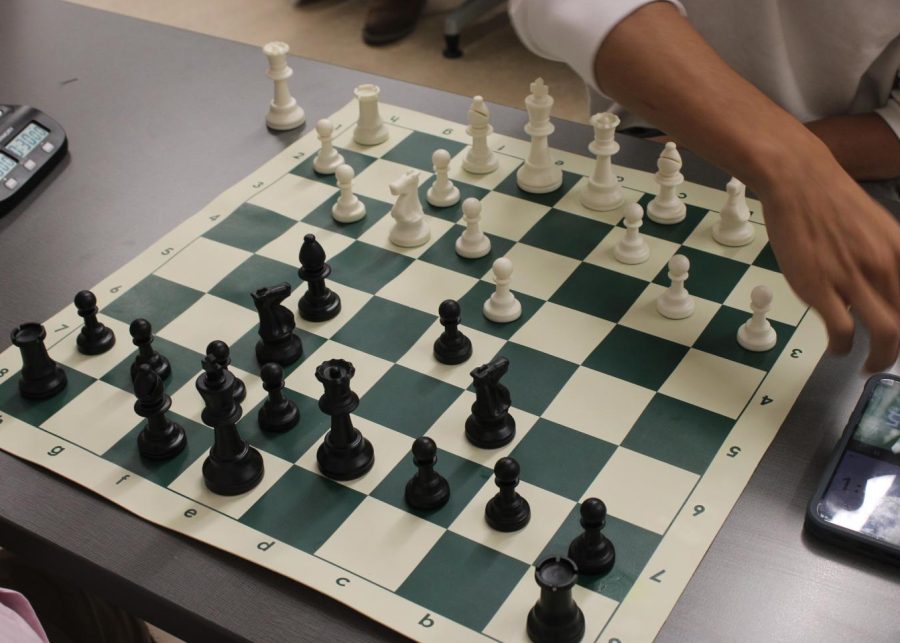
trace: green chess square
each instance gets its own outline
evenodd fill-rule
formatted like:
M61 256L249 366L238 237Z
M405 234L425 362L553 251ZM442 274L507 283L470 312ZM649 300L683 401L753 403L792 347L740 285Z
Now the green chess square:
M339 527L364 499L364 495L348 487L293 465L241 518L240 522L308 553L314 553Z
M244 203L228 216L202 236L216 241L251 252L255 252L270 242L279 237L296 224L296 221L275 212L248 203Z
M433 172L432 154L438 149L446 149L452 158L465 148L465 144L459 142L418 131L414 131L405 138L382 157L386 160L429 172Z
M332 269L331 279L338 283L344 284L356 289L373 294L404 271L414 260L410 258L360 241L356 241L329 261Z
M295 462L306 452L322 439L329 428L330 418L319 409L318 401L291 389L283 389L285 396L297 405L300 416L298 424L293 428L284 432L268 432L261 429L258 422L258 414L266 399L250 409L245 409L244 415L237 425L240 434L244 440L258 449L290 462Z
M585 360L584 366L653 390L658 389L668 378L688 351L688 347L617 324L612 330Z
M364 396L357 411L359 415L382 425L414 438L424 435L445 410L462 394L463 390L439 380L395 364Z
M376 223L389 212L392 206L387 203L362 195L356 195L366 207L366 215L358 221L350 223L341 223L335 220L332 215L332 208L341 195L337 192L303 218L303 222L324 229L336 232L349 237L357 238Z
M40 425L74 399L94 383L94 379L76 370L60 364L67 376L67 383L65 388L53 397L43 400L31 400L24 398L20 395L18 384L20 377L19 373L7 373L0 387L0 411L36 427Z
M245 371L258 374L261 364L257 361L255 349L260 339L258 332L259 325L257 325L230 346L232 363L237 367ZM326 342L326 339L300 328L295 328L294 333L301 338L303 352L297 361L283 368L286 378L322 345Z
M414 476L417 470L411 455L402 459L371 494L375 498L445 528L453 522L492 475L491 470L476 463L451 453L438 449L435 470L448 481L451 492L447 504L435 510L420 510L412 508L405 503L405 490L407 482Z
M748 264L688 247L682 246L677 253L687 257L690 262L689 275L685 285L688 291L693 295L719 303L724 302L747 270ZM668 275L668 266L664 266L653 282L667 287L671 284Z
M521 479L537 486L578 502L615 450L616 446L599 439L541 418L528 432L509 455L519 462L521 470Z
M551 192L540 194L530 193L520 189L517 183L517 171L511 172L494 190L498 192L550 207L555 206L575 185L582 178L580 175L563 170L563 181L561 187ZM563 162L557 162L558 166Z
M200 372L203 355L199 353L160 337L155 337L152 346L157 352L168 360L171 367L171 375L164 382L165 389L170 393L177 391L196 376ZM129 392L134 391L131 376L131 367L137 355L136 350L101 378L104 382ZM197 347L201 349L206 347Z
M623 601L636 580L644 573L644 568L661 540L661 536L608 514L606 526L602 531L612 543L616 551L616 560L612 569L607 575L600 577L593 575L580 574L577 581L579 585L619 602ZM580 506L576 506L535 562L551 555L565 555L572 540L583 531L580 525Z
M462 210L462 203L468 198L476 198L480 200L490 193L486 189L460 181L455 181L454 184L460 192L460 197L457 203L453 205L445 207L437 207L430 204L427 199L427 192L436 180L436 176L431 176L426 182L419 187L419 196L423 209L426 213L450 222L456 222L462 219L463 215Z
M480 281L459 300L465 325L475 329L503 339L508 339L532 317L543 304L543 300L514 291L516 297L522 305L522 314L520 318L512 322L506 323L498 323L488 320L482 312L484 303L495 291L495 286L485 281Z
M559 358L513 342L508 342L498 354L508 359L510 363L509 370L501 381L510 391L513 406L538 416L546 409L576 370L577 365Z
M445 617L456 621L477 631L482 631L530 567L526 564L454 533L448 530L398 589L397 594L421 605L425 605Z
M374 297L333 336L333 340L375 356L394 362L404 355L431 325L435 316L378 297Z
M259 255L252 255L227 275L211 289L211 294L253 311L257 311L250 293L258 288L272 286L287 281L295 290L301 282L296 267Z
M521 242L558 254L581 260L585 259L612 229L611 225L551 208L526 234Z
M160 277L149 275L101 310L101 312L127 324L138 318L146 318L152 325L154 331L158 331L183 313L200 299L204 293Z
M490 234L486 235L491 240L491 251L483 257L476 259L470 259L462 257L456 253L456 241L465 229L463 225L455 225L433 243L420 258L421 260L479 279L490 271L494 260L505 255L514 244L513 241Z
M752 265L776 272L780 272L780 267L770 243L768 241L754 261Z
M734 425L734 420L659 393L653 398L622 442L622 446L677 467L702 475Z
M698 349L737 362L766 371L771 369L794 332L794 327L782 322L770 319L769 321L777 335L776 344L771 350L759 352L746 350L738 343L736 335L739 327L752 317L750 313L722 305L693 346Z
M166 417L171 421L177 423L184 429L187 443L184 449L177 455L167 460L150 460L141 456L137 446L138 435L146 425L146 421L135 415L137 426L104 453L103 457L144 478L164 487L171 483L193 463L198 459L205 458L213 443L215 433L212 429L199 424L170 411Z
M297 176L327 184L333 186L337 185L335 174L318 174L313 168L315 157L318 153L318 151L296 166L290 173ZM355 175L359 174L375 161L375 158L350 150L336 147L343 157L345 164L349 165L353 168Z
M619 321L646 288L646 281L591 264L582 263L550 298L551 302L615 322Z
M676 224L662 224L652 221L645 213L648 205L656 195L646 194L638 201L645 212L640 232L658 238L681 244L687 239L706 215L709 210L690 205L686 205L686 215L684 220ZM618 223L618 227L625 227L624 219Z

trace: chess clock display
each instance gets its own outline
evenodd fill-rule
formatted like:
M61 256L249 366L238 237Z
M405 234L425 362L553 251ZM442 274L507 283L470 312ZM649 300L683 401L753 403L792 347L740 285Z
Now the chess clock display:
M818 536L900 564L900 376L881 373L869 379L818 488L809 505L806 518L806 528Z
M0 105L0 216L9 211L36 186L65 155L67 150L67 138L64 130L57 122L36 108L25 106Z

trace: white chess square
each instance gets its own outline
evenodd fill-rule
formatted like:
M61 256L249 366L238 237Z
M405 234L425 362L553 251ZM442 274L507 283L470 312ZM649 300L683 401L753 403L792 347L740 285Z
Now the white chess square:
M654 391L585 367L579 367L542 416L552 421L614 444L619 444L643 412L654 395Z
M337 192L337 188L322 182L315 181L291 174L285 174L273 184L263 189L247 202L249 203L273 211L298 221Z
M392 363L380 358L339 343L333 340L328 340L311 355L304 360L286 379L286 386L315 399L321 397L323 390L322 385L315 379L315 369L324 362L333 359L343 359L353 364L356 372L351 382L351 388L359 397L363 397L368 390L390 369Z
M317 551L316 555L389 589L395 591L424 558L444 533L444 529L430 522L371 497L366 497L363 501Z
M734 419L739 416L761 382L765 375L764 371L707 353L692 348L660 388L661 393Z
M726 300L725 305L752 313L750 306L752 289L759 285L766 285L772 290L773 296L772 305L767 317L773 320L784 322L796 326L808 309L807 305L796 295L782 274L763 268L755 266L750 266Z
M490 192L481 200L482 206L481 228L484 232L516 241L520 239L551 209L546 206L497 192ZM458 224L465 225L464 217L459 219Z
M199 236L155 271L156 275L206 293L252 255L249 252Z
M98 320L113 331L116 341L112 348L106 352L99 355L84 355L78 351L77 340L80 331L72 332L47 351L54 360L97 379L102 377L136 349L132 343L129 331L129 325L99 313Z
M511 260L513 265L512 281L511 286L513 290L546 300L557 290L575 270L580 262L574 259L525 244L520 243L513 246L505 256ZM493 283L495 278L492 268L485 273L482 279Z
M378 159L357 175L353 181L353 193L376 199L382 202L393 204L398 199L390 191L389 185L404 176L407 170L414 169L406 165L383 159ZM433 173L422 170L416 170L419 174L419 186L425 184Z
M678 320L666 318L657 311L656 301L661 294L666 291L666 287L651 282L619 322L621 325L678 343L690 346L698 339L718 310L720 306L714 302L694 296L695 306L693 314L687 318Z
M642 235L650 250L650 254L647 260L639 264L625 264L617 260L614 254L615 246L625 235L626 229L615 226L587 257L584 262L605 268L650 282L667 264L670 258L679 251L679 245L669 241L648 235Z
M610 515L659 534L664 533L699 479L698 475L619 446L584 494L582 500L591 497L603 498Z
M390 215L386 215L360 236L359 240L384 249L413 258L419 257L450 229L453 224L449 222L430 215L423 215L430 229L430 237L424 244L414 247L404 247L398 246L391 242L389 236L395 221Z
M588 356L616 325L604 319L549 302L546 302L510 339L515 342L578 364L582 363Z
M755 260L766 244L768 239L765 226L757 223L751 223L755 231L754 237L749 244L737 247L731 247L720 244L712 237L712 229L721 217L718 212L710 211L704 217L684 243L685 246L708 252L720 256L750 264Z
M253 311L210 294L205 294L188 309L160 330L158 336L201 353L212 339L219 339L231 345L252 329L258 322L258 315Z
M492 190L502 183L509 175L513 174L522 163L521 159L501 153L496 154L498 161L498 168L491 173L483 174L473 174L466 171L462 168L463 161L471 146L467 147L450 160L449 177L454 181L459 181L487 189ZM492 139L488 138L489 146Z
M300 222L272 241L259 250L256 254L299 268L299 250L303 242L303 237L309 233L313 234L326 251L328 257L335 256L352 244L354 239L336 232L317 227L306 223Z
M555 204L555 208L567 212L612 225L618 224L624 216L623 205L636 202L643 196L643 192L627 188L622 185L623 204L615 209L607 211L599 211L590 209L582 205L580 198L581 193L588 181L588 177L583 177Z
M460 300L478 281L473 277L422 261L417 261L384 286L377 294L381 297L425 312L432 315L437 314L440 303L446 299Z
M433 344L443 331L440 321L436 320L399 361L398 364L464 389L472 384L471 371L474 365L486 363L499 353L505 344L505 340L462 325L458 328L472 343L472 356L462 364L454 365L442 364L435 359L433 352Z
M334 145L337 147L354 151L372 157L381 157L401 142L412 133L412 130L393 125L386 120L385 125L389 133L388 139L382 143L372 146L363 145L356 143L353 139L353 132L355 129L355 123L350 125L334 138ZM336 130L339 125L343 125L343 123L335 123Z
M96 381L42 424L43 428L75 443L97 454L103 454L143 420L134 411L134 396L123 390L101 381Z

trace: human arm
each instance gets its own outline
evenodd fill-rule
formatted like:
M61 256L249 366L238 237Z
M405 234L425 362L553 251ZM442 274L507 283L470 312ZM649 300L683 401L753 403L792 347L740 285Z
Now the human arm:
M829 117L806 124L807 128L825 143L833 155L848 174L856 180L885 180L900 177L900 139L882 117L875 113Z

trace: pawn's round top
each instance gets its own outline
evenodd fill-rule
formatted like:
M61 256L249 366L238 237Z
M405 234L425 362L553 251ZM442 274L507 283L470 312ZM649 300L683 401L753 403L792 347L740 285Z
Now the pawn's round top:
M329 119L323 118L318 121L315 128L317 133L319 137L326 137L330 136L333 132L334 127Z
M773 292L767 285L761 284L754 287L751 292L751 303L754 308L765 308L771 305L773 298Z
M161 378L158 375L148 364L141 364L137 370L134 379L133 384L135 396L142 401L151 401L161 396L163 386Z
M738 179L733 177L729 181L726 186L726 190L729 195L734 196L738 195L743 185Z
M340 165L335 172L338 183L349 183L354 179L355 173L353 169L350 165L345 163Z
M230 350L228 346L224 341L218 340L214 340L207 345L206 353L213 356L216 360L220 362L229 360L230 354Z
M637 223L641 221L644 215L643 209L640 204L635 202L627 204L624 208L624 218L627 223Z
M137 342L147 341L150 337L152 332L151 324L145 319L139 318L132 321L129 327L130 336Z
M500 257L494 261L492 269L496 277L500 279L508 279L511 277L513 270L513 265L511 260L506 257Z
M589 498L582 502L580 509L581 523L583 527L598 527L602 528L606 524L607 509L604 502L597 498Z
M670 272L678 276L687 274L690 268L690 261L685 255L677 254L668 261L668 268Z
M435 442L430 438L424 436L415 439L412 448L412 452L414 459L417 463L432 463L436 457L437 449Z
M467 218L472 218L476 217L480 214L482 207L480 200L475 197L468 197L463 201L462 208L463 215Z
M284 373L283 369L278 363L266 363L261 367L260 376L263 382L263 386L267 390L278 388L282 385Z
M461 309L458 302L452 299L447 299L440 304L438 313L442 322L446 321L455 322L459 321L461 314Z
M447 150L439 148L434 151L432 155L432 161L434 166L439 168L448 166L451 158L450 154Z
M97 302L95 295L91 291L83 290L77 293L74 298L74 303L79 312L82 311L92 312L96 306Z
M543 589L547 589L552 591L567 590L572 588L577 580L578 576L577 565L568 557L551 556L544 559L537 564L535 571L535 578L539 586Z
M34 342L44 340L46 336L46 331L41 324L30 322L18 326L11 331L11 343L18 347Z
M519 465L515 459L509 457L505 457L498 460L494 468L494 472L497 479L502 482L512 482L516 481L519 475L520 471Z

